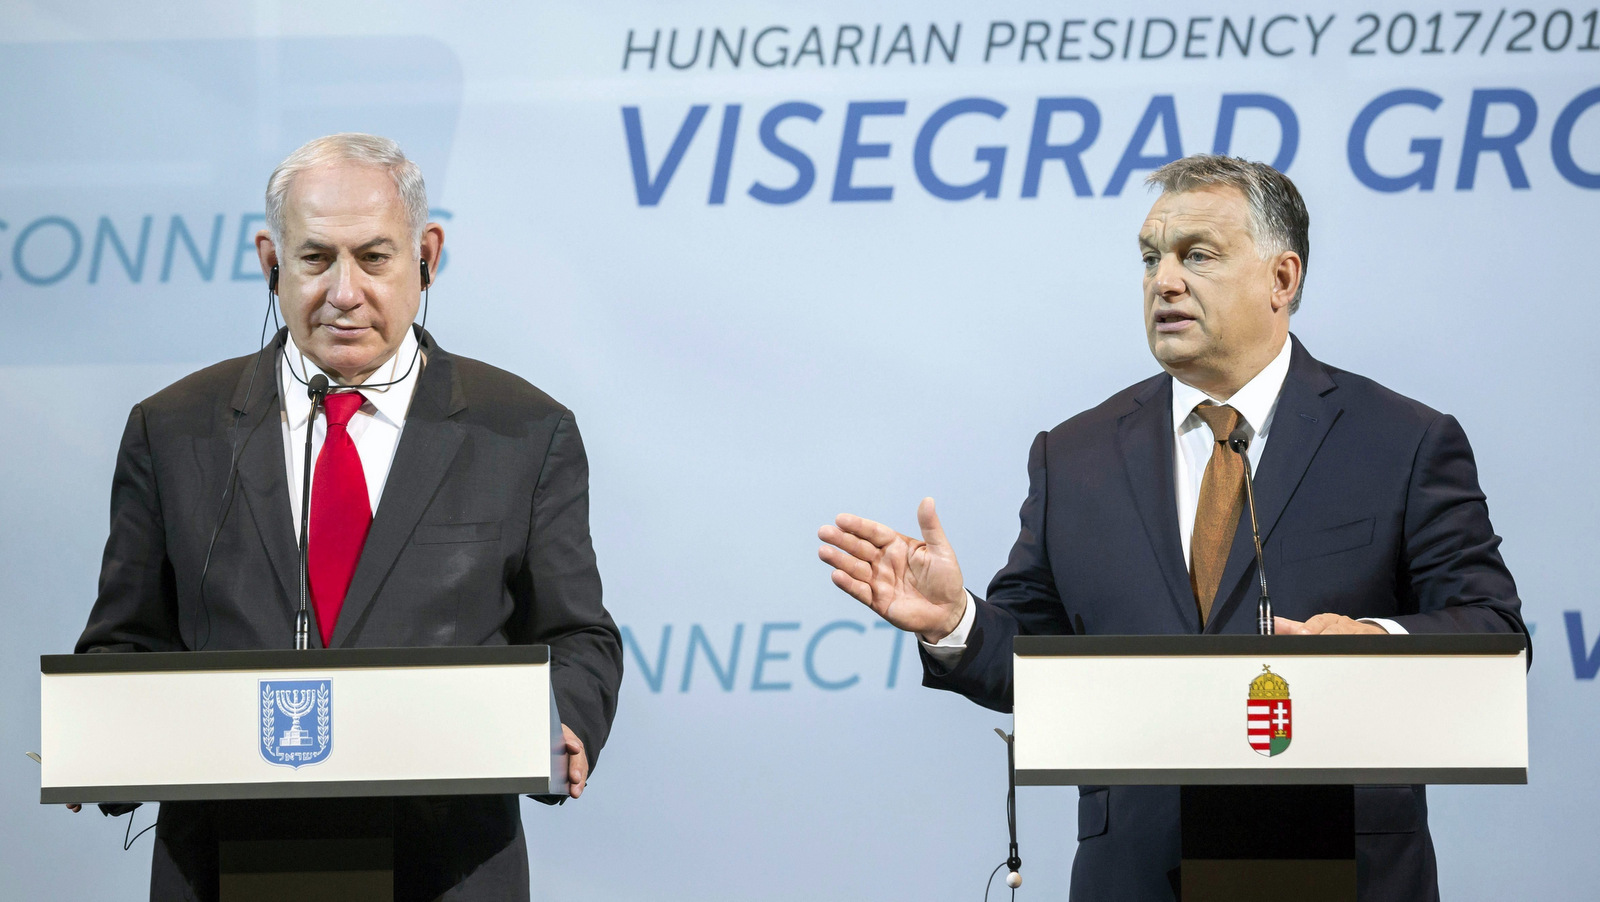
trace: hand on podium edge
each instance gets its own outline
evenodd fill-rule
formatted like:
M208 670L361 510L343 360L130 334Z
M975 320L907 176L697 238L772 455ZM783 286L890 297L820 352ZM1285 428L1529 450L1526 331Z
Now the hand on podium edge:
M827 544L818 549L819 558L834 568L831 577L833 584L867 606L894 627L916 633L925 643L936 643L955 630L965 612L967 598L957 558L942 529L932 497L921 500L917 514L922 540L906 536L883 524L848 513L837 515L834 524L821 527L817 536Z
M570 728L563 723L562 730L568 760L567 769L568 795L574 799L579 798L584 790L589 770L589 762L582 742Z
M1281 617L1274 617L1274 630L1277 635L1306 635L1369 634L1388 635L1388 631L1376 624L1360 621L1341 615L1329 613L1324 613L1313 616L1304 622L1296 621Z

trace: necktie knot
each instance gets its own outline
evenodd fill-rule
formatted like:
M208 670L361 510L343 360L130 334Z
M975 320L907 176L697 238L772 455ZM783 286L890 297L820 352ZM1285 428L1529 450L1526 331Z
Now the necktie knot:
M1225 442L1238 426L1241 418L1240 413L1230 406L1215 404L1211 402L1202 402L1194 411L1210 428L1216 442Z
M360 392L354 391L328 394L324 400L325 412L330 426L346 426L363 403L364 398Z

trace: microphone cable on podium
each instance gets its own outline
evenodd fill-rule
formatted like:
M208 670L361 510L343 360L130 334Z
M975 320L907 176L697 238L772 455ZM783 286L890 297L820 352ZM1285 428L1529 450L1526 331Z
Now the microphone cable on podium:
M134 834L130 836L134 820L134 813L129 810L128 815L129 819L126 826L123 847L124 852L130 851L134 843L146 833L158 826L160 821L159 814L154 822L140 830L138 834ZM108 816L113 816L108 813L104 813Z
M1007 820L1010 841L1008 858L1001 862L991 873L986 881L984 901L988 902L989 894L994 877L1003 867L1009 870L1004 882L1011 890L1011 898L1015 899L1015 890L1021 886L1022 881L1020 870L1022 862L1018 850L1015 801L1016 791L1014 735L1008 734L999 728L995 728L995 732L1006 742L1008 766L1008 787L1006 804Z

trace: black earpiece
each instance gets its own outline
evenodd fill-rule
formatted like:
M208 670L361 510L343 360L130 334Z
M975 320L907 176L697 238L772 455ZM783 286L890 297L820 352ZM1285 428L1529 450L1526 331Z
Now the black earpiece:
M424 289L429 289L431 282L431 274L428 262L425 260L420 261L421 287Z
M279 267L275 263L271 268L268 278L268 284L269 292L276 292L278 285Z

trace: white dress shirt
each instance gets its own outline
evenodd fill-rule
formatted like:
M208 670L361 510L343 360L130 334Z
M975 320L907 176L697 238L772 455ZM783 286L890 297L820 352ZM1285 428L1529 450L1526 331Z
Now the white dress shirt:
M366 380L373 383L399 382L391 386L362 390L363 403L346 428L356 447L366 479L369 503L376 512L422 366L414 331L409 327L395 355ZM294 534L299 535L302 499L302 457L311 403L304 382L319 373L328 377L330 384L338 388L338 381L303 355L289 336L281 359L278 376L280 395L284 400L282 422ZM318 415L313 433L312 476L327 430L326 415Z
M1253 474L1259 464L1268 441L1279 397L1290 366L1292 343L1286 336L1282 349L1260 372L1229 398L1217 398L1174 378L1172 410L1176 502L1183 553L1186 562L1190 562L1192 537L1204 473L1217 440L1206 423L1193 410L1205 401L1229 405L1240 413L1242 424L1251 437L1247 453ZM951 667L960 659L975 619L975 597L969 592L963 616L955 630L936 644L921 643L935 660ZM1407 632L1393 621L1372 618L1365 621L1379 625L1391 633Z
M1192 537L1204 473L1217 441L1226 438L1215 436L1194 409L1206 401L1233 407L1241 415L1240 423L1251 437L1247 452L1252 474L1258 467L1267 444L1279 396L1289 368L1292 344L1286 339L1283 347L1273 360L1230 398L1217 398L1173 378L1172 418L1175 442L1174 462L1177 509L1184 559L1191 563Z

